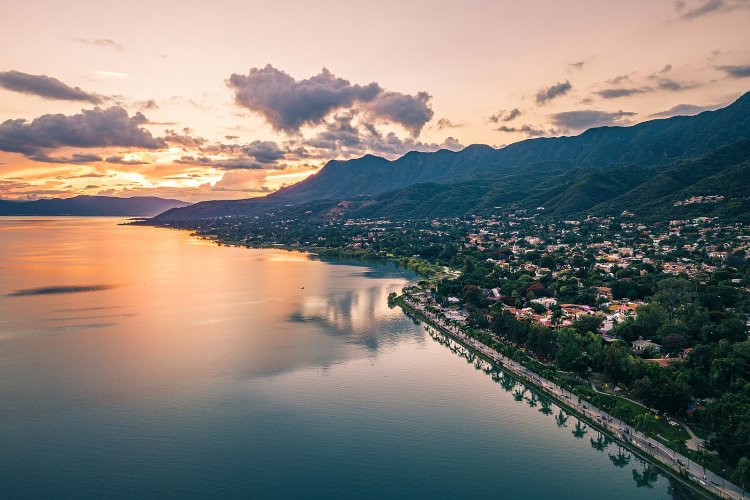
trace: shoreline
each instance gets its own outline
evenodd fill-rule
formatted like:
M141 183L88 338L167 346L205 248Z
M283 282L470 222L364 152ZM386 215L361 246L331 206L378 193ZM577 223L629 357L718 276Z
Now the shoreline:
M408 315L412 315L427 324L446 337L458 343L496 368L509 374L554 401L554 403L585 422L591 427L604 434L662 472L700 496L708 498L742 498L741 493L732 492L735 496L731 496L712 485L710 487L720 491L715 492L709 489L709 482L700 485L698 476L694 476L696 480L687 477L679 470L675 469L671 463L661 460L656 456L651 454L636 443L626 440L614 430L608 428L592 416L596 412L577 409L571 404L574 398L579 398L579 404L588 409L594 408L591 404L569 392L568 401L563 397L542 382L542 377L530 370L524 364L512 360L477 340L454 332L430 318L421 311L407 302L403 295L399 295L393 302ZM600 414L605 412L599 410L595 411ZM562 390L562 395L566 392L561 388L557 388Z
M594 429L606 435L646 462L652 465L696 494L708 498L741 498L741 494L732 491L733 495L723 494L720 489L706 480L701 485L699 476L691 473L692 478L674 467L673 463L663 461L635 443L625 439L603 425L587 413L575 408L571 403L574 397L587 404L589 409L594 406L569 392L568 402L540 382L543 378L520 363L512 360L472 337L463 338L435 322L413 306L407 303L402 293L392 302L406 313L410 313L434 328L440 333L457 342L487 362L533 388L554 401L557 405L585 422ZM212 242L220 246L238 247L253 250L280 250L303 253L322 260L326 257L349 259L365 264L369 262L393 262L413 271L419 277L426 278L431 277L412 268L400 258L393 256L367 255L357 252L338 252L336 248L328 257L319 252L329 250L325 247L307 246L292 246L281 244L271 244L249 245L245 242L232 241L198 234L193 230L159 225L126 223L125 225L143 225L156 228L186 231L193 237ZM657 446L668 449L673 453L674 451L662 444ZM518 366L519 371L514 370L514 364ZM493 355L482 351L491 351ZM630 427L622 421L623 426ZM600 414L605 412L597 409Z

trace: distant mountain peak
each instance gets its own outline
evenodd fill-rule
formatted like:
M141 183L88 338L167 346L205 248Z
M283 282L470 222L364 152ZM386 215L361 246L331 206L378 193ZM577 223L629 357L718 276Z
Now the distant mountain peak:
M200 203L187 208L171 210L156 220L185 220L232 215L252 215L290 204L302 204L318 200L338 201L363 196L374 196L424 183L451 184L479 179L496 180L521 172L528 176L543 178L551 168L564 174L566 170L572 174L575 168L587 171L604 171L630 165L652 168L707 154L720 147L750 137L750 93L746 93L726 108L694 115L647 121L631 126L614 126L593 128L577 136L529 139L497 149L483 144L473 144L460 151L410 152L393 161L369 154L349 161L332 160L315 174L298 183L264 197L252 200Z

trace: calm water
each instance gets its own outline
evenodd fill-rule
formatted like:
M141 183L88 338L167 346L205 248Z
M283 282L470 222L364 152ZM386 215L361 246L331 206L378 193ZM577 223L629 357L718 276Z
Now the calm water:
M116 219L36 218L0 218L0 495L7 498L45 497L94 498L111 497L398 498L670 498L670 482L662 475L639 487L645 465L598 437L593 429L576 428L576 421L500 374L488 375L463 354L386 304L387 294L404 286L414 276L393 266L318 262L298 253L218 247L173 230L119 226Z

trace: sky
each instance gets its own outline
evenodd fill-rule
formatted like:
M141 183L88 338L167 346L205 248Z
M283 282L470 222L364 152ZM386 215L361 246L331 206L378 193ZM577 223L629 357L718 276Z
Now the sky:
M725 106L750 89L750 0L512 1L313 1L83 1L0 1L0 199L32 199L81 195L158 196L193 201L261 196L312 175L328 161L372 154L394 159L412 150L460 149L476 142L499 147L528 138L573 135L595 126L629 125L657 118L693 114Z

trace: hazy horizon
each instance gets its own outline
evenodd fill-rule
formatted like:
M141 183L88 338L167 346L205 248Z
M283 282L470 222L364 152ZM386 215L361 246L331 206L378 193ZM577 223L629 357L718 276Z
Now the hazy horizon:
M88 1L68 5L40 0L4 8L6 29L0 35L4 50L0 63L0 199L29 199L86 195L155 196L192 201L257 197L304 179L332 159L347 159L372 154L392 159L411 151L458 150L470 144L505 145L529 138L571 135L601 125L629 125L660 117L695 114L727 105L747 91L750 74L750 46L745 31L750 19L750 3L744 0L705 0L611 4L582 0L564 4L473 1L461 6L446 2L379 5L333 1L307 5L225 1L211 8L198 2L175 2L110 4Z

